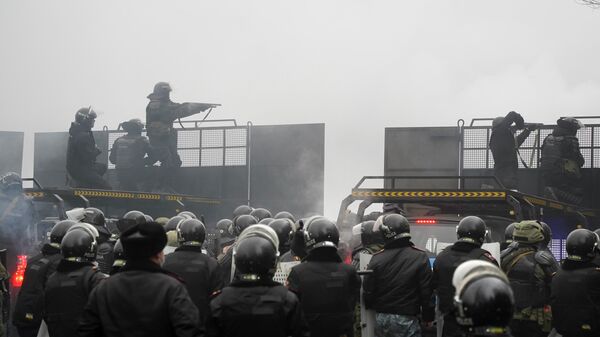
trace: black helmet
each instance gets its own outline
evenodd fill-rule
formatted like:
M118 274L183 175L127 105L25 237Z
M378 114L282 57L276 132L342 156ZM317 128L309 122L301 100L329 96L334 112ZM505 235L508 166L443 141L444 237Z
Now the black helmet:
M117 220L117 227L120 233L124 232L128 229L138 224L146 223L147 221L145 214L139 211L133 210L124 214L121 219Z
M91 106L89 107L85 107L81 108L76 112L75 117L75 121L80 124L84 123L88 123L94 120L98 117L97 116L96 112L93 111Z
M383 244L384 242L381 232L374 232L373 229L376 222L375 220L368 220L361 223L353 227L353 234L360 235L362 245L365 246L373 244Z
M253 210L253 208L247 205L241 205L237 207L236 207L234 211L233 212L233 216L234 218L241 215L246 215L250 214Z
M250 214L251 215L258 219L258 221L260 221L266 218L271 218L272 216L271 212L268 210L264 208L257 208L253 210L252 211Z
M289 212L285 211L280 211L282 212L278 212L274 217L276 219L280 219L285 218L289 219L293 222L296 222L296 220L294 216Z
M144 127L144 123L139 119L135 118L125 122L120 123L123 129L123 130L129 133L140 133L142 132Z
M245 237L236 243L233 253L236 268L240 274L240 278L245 281L256 281L262 278L267 280L272 278L275 272L277 261L277 249L271 241L261 236Z
M542 247L547 247L550 242L552 239L552 231L550 226L544 222L540 222L540 224L542 227L542 234L544 235L544 239L541 243Z
M200 220L194 219L185 219L178 224L177 229L177 234L178 242L184 245L202 246L205 240L206 234L206 229L204 224Z
M384 214L389 214L393 213L397 214L404 215L405 212L404 211L400 204L396 203L385 203L382 208Z
M154 222L154 221L153 217L147 214L144 214L144 219L145 217L146 222Z
M177 229L178 224L183 220L187 219L181 216L175 216L171 218L164 227L166 232L172 231Z
M235 240L235 236L234 236L230 233L230 229L233 224L233 221L225 218L218 221L215 226L215 229L218 234L221 243L227 243Z
M458 241L472 243L480 246L485 242L485 238L487 233L487 229L484 221L480 218L476 216L467 216L461 220L456 228L457 235Z
M239 236L243 230L251 226L252 225L258 224L258 221L254 216L250 215L240 215L233 219L233 224L230 226L229 233L234 236Z
M86 227L72 226L70 230L67 231L61 242L61 252L64 259L79 262L92 262L95 260L97 248L97 241L92 231L84 229Z
M106 223L105 217L103 212L97 208L89 207L84 209L84 218L80 221L96 226L100 227L104 227Z
M268 224L277 234L279 241L279 251L281 255L289 251L290 243L289 244L290 234L293 229L293 225L294 225L293 221L287 218L278 218L280 219L275 219Z
M196 215L193 213L189 211L183 211L176 215L183 217L187 219L198 219Z
M501 334L505 334L514 312L514 297L513 292L507 280L499 275L482 273L484 274L477 276L475 275L467 276L463 285L457 289L455 302L458 324L473 334L478 335L490 335L490 333Z
M60 243L67 232L73 225L77 224L77 221L71 220L62 220L55 224L51 230L50 235L50 244L58 249L60 247Z
M159 82L154 85L153 91L149 96L148 94L148 98L152 99L157 98L165 98L169 96L169 94L172 90L172 89L169 83L165 82Z
M409 238L411 237L410 230L410 226L408 220L404 216L397 214L392 213L380 216L375 223L373 228L373 232L376 233L380 232L383 236L383 238L386 243L396 240L396 239Z
M304 241L306 248L309 252L318 248L325 247L337 249L337 246L339 242L339 232L335 223L325 217L319 216L309 218L305 221L301 220L304 231Z
M575 261L585 261L594 258L598 244L599 239L597 234L587 229L576 229L567 236L566 243L567 259Z
M13 172L9 172L0 177L0 190L11 193L21 193L23 189L22 183L22 179L19 174Z
M576 134L577 130L581 129L582 128L586 126L583 123L576 119L571 117L561 117L561 118L557 120L557 125L562 128L570 131L574 134Z
M269 225L270 222L276 219L269 217L268 218L264 218L259 221L259 224Z
M515 227L515 223L511 223L506 227L504 235L504 239L506 243L512 243L513 241L513 235Z

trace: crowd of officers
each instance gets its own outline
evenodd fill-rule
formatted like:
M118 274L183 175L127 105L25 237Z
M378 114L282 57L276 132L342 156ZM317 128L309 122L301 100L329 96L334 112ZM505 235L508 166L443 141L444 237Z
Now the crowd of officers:
M94 207L67 212L71 219L58 222L52 229L40 253L29 260L12 319L21 337L36 336L45 328L51 337L96 336L360 336L364 328L357 318L361 288L365 307L375 312L375 336L419 337L434 325L436 305L443 318L443 336L547 336L553 327L564 336L600 336L600 263L597 234L586 229L577 229L570 233L566 241L567 259L559 265L548 248L552 233L548 225L533 219L508 225L500 265L488 251L481 248L488 235L486 223L475 215L463 218L457 226L457 241L439 253L432 266L427 252L411 243L410 224L404 216L391 211L352 228L363 243L352 252L353 263L346 263L338 250L340 235L335 223L320 215L297 220L288 211L273 215L267 209L242 206L235 209L232 219L222 219L216 225L219 239L214 250L206 245L207 230L203 222L190 212L183 212L172 218L153 218L138 211L129 211L117 223L117 233L108 230L104 214ZM284 285L273 281L278 262L298 262L291 270ZM365 274L360 278L357 267L361 254L372 255Z

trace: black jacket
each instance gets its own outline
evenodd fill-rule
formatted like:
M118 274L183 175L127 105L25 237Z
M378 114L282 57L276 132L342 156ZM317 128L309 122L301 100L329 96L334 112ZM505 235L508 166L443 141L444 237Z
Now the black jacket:
M62 257L60 253L60 249L47 244L42 247L42 252L29 259L28 259L23 282L18 295L13 314L13 324L20 327L39 327L42 319L44 289L48 278L56 269Z
M56 272L51 275L47 280L44 294L44 320L47 324L50 337L76 337L78 323L91 291L102 281L107 277L95 269L92 263L82 262L74 262L62 259L59 263Z
M445 314L454 311L454 304L453 300L455 293L455 289L452 283L453 274L457 267L462 263L469 260L473 260L477 259L491 262L498 266L497 261L493 258L489 252L471 243L463 242L457 242L441 251L437 256L433 266L432 287L437 293L439 304L439 310Z
M233 249L232 245L227 251L218 261L218 266L222 280L222 287L228 286L231 282L232 277L231 273L233 257L232 258Z
M372 270L372 274L367 274L364 279L363 295L366 307L380 313L384 313L417 316L422 315L424 321L433 321L434 316L433 293L431 284L432 272L427 253L413 246L415 245L407 239L399 239L385 245L384 249L374 254L368 266L368 270Z
M359 276L351 265L344 264L335 249L321 248L312 251L304 259L302 263L292 268L288 278L288 288L298 295L305 316L312 336L339 336L345 334L352 337L353 332L354 310L358 300L361 283Z
M489 145L494 159L495 167L510 167L516 169L518 168L517 150L531 133L528 129L523 130L516 138L512 126L513 122L519 127L523 127L523 118L518 113L511 111L503 120L501 123L493 127Z
M223 289L210 303L211 317L208 326L209 336L237 337L254 336L284 337L289 336L308 336L308 330L303 319L300 304L296 295L278 283L268 280L255 282L234 281L230 286Z
M210 295L222 288L222 282L218 265L216 260L202 253L202 247L187 246L183 246L178 248L172 253L166 256L163 268L178 275L183 278L188 292L193 302L199 310L201 325L205 322L208 317Z
M176 336L180 337L195 336L203 336L203 332L199 327L199 317L197 308L193 303L181 281L170 274L151 261L129 260L122 271L112 276L93 291L83 313L78 331L80 336L102 336L106 337L121 336Z
M551 134L544 139L541 149L540 168L544 171L554 172L557 174L562 174L564 170L564 165L565 161L571 161L575 164L577 168L581 168L586 161L580 151L578 138L572 134L569 130L556 126Z
M96 157L102 152L96 147L96 143L93 134L91 130L77 123L72 123L69 132L69 138L67 148L67 171L70 173L85 170L93 170Z
M600 268L591 262L580 262L565 260L552 281L551 303L553 318L553 322L557 332L564 336L600 336Z

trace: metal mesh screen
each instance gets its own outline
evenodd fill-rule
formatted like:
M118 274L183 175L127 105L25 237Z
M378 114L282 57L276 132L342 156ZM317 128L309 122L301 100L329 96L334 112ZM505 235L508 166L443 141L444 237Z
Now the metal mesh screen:
M226 130L226 144L224 144L228 147L244 147L246 146L247 138L247 130L245 129L230 129Z
M197 167L199 162L200 162L200 151L197 149L184 149L182 150L178 150L178 153L181 159L182 163L182 167Z
M225 151L225 166L241 166L246 165L246 148L244 147L241 147L237 148L226 148Z
M486 129L464 129L464 149L487 148L488 146L488 138L487 134L488 130Z
M200 130L190 130L188 131L179 131L177 134L177 141L178 149L194 148L198 148L200 145Z
M591 127L587 127L582 129L581 129L577 132L577 136L579 140L579 143L580 147L591 147L592 145L592 135L594 130L595 129Z
M290 273L292 268L297 265L300 264L300 260L295 262L284 262L278 263L276 272L273 278L273 281L278 282L282 284L285 284Z
M549 246L550 250L553 254L558 262L566 258L567 255L566 250L566 240L562 239L552 239L550 244Z
M200 166L204 167L211 166L223 166L223 148L211 148L207 149L202 149L201 156Z
M223 147L223 131L225 130L219 129L215 130L202 130L202 148L217 147Z
M486 149L480 150L471 150L465 149L463 153L463 168L468 169L472 169L487 168L486 161Z

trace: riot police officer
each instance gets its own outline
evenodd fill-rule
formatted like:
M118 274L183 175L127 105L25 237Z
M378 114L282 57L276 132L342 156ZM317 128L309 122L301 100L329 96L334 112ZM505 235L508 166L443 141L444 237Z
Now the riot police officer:
M545 240L542 225L536 220L527 220L516 224L513 236L514 243L501 253L501 266L508 278L515 295L515 314L510 326L513 333L516 337L525 336L529 337L542 336L547 336L551 329L550 294L550 285L554 274L558 268L556 260L547 250L540 249L539 244Z
M90 108L81 108L77 112L69 130L69 137L67 151L66 169L69 176L73 181L74 187L83 187L108 190L112 189L109 183L102 177L106 172L107 168L106 164L96 162L96 158L101 152L96 145L95 139L91 130L93 128L97 114Z
M132 119L128 121L120 124L127 134L116 139L112 146L109 158L110 162L114 163L119 183L119 189L129 191L136 191L140 190L140 183L143 182L143 168L147 165L153 165L152 158L150 151L150 144L148 138L142 135L144 125L140 119ZM150 156L146 157L147 153Z
M50 337L63 337L78 336L77 331L78 322L92 289L98 285L106 276L95 269L93 262L95 261L98 235L93 226L83 223L72 226L67 232L61 242L61 250L63 258L59 263L55 273L50 276L46 284L44 295L44 320L47 324Z
M114 261L109 275L113 275L121 271L126 264L127 259L121 242L119 238L115 244L113 251L114 255Z
M294 223L288 218L278 218L280 219L275 219L268 224L277 234L279 241L279 245L278 249L281 256L286 253L290 250L289 236L290 237Z
M456 316L453 303L455 291L452 281L453 274L457 267L464 262L470 260L483 260L498 265L497 262L488 251L481 248L487 233L487 229L485 223L481 218L474 216L467 216L460 221L457 227L457 237L458 241L452 245L447 247L441 252L437 256L433 266L433 273L432 284L438 298L438 307L444 318L443 331L443 335L448 337L461 335L462 332L456 322Z
M433 293L431 282L432 273L427 253L415 247L411 240L410 227L406 218L398 214L387 214L379 217L374 226L374 232L379 232L383 235L385 242L384 248L373 256L367 268L373 272L364 276L363 296L366 307L376 312L376 322L375 331L376 335L383 335L385 331L396 336L420 336L420 323L418 317L429 327L434 318Z
M600 269L592 262L597 254L597 249L599 238L595 233L585 229L576 229L568 235L566 242L567 257L552 280L552 290L551 301L554 325L558 333L565 337L576 336L598 336L600 332Z
M221 260L224 255L229 248L230 245L234 243L235 237L229 230L233 223L233 221L229 219L221 219L216 223L215 228L218 238L215 257L216 255L217 260Z
M557 126L553 129L552 134L548 135L544 140L541 149L540 167L546 186L545 192L546 196L558 200L571 203L580 203L582 195L581 176L581 167L583 167L585 161L580 151L578 139L576 135L578 130L583 127L583 123L573 118L568 117L557 120Z
M529 136L534 127L526 127L523 117L518 113L511 111L504 117L498 117L493 120L489 146L493 156L494 162L494 174L507 189L516 189L518 186L518 179L517 175L518 167L518 149ZM524 130L517 136L515 136L515 130Z
M177 151L177 131L172 127L175 120L193 115L214 107L215 105L200 103L173 103L170 98L171 86L165 82L160 82L155 85L152 93L146 97L151 101L147 104L146 112L147 134L149 138L152 153L153 161L160 161L161 169L161 173L159 177L159 189L172 189L172 187L166 179L173 175L173 171L181 166L182 163Z
M229 285L235 275L234 271L232 271L233 251L229 248L218 261L221 275L222 274L223 286ZM247 228L253 225L258 224L258 220L254 216L250 215L242 215L235 217L228 231L231 236L237 237Z
M457 323L462 329L466 337L490 337L494 336L501 337L511 337L508 327L514 312L514 294L504 273L496 266L481 260L470 260L458 266L452 280L453 286L456 290L454 303Z
M272 280L276 268L278 253L276 243L265 236L257 234L241 237L234 249L234 258L239 277L226 287L210 302L211 316L209 327L209 336L282 336L308 336L308 332L302 317L301 307L296 295L278 283ZM253 230L252 226L247 231Z
M165 262L163 268L176 274L184 279L188 292L193 302L199 310L201 320L200 324L204 324L209 311L208 305L210 295L221 288L222 281L220 275L218 264L216 260L202 253L202 248L206 235L206 230L204 225L200 220L194 219L185 219L177 226L177 235L180 246L172 253L165 257Z
M359 235L361 243L360 246L353 250L352 255L352 264L358 271L360 264L360 254L367 254L372 255L379 251L383 249L384 243L383 237L380 232L373 232L373 228L376 221L372 220L368 220L361 223L353 227L353 235Z
M89 207L84 210L84 216L82 222L93 225L99 234L96 261L98 264L98 269L105 274L109 274L113 263L113 249L116 239L112 239L112 234L106 226L106 222L104 214L100 209Z
M337 245L339 241L339 233L335 223L323 217L316 216L300 222L308 255L304 258L302 263L293 267L288 277L288 288L298 295L309 327L311 336L353 336L354 310L358 300L361 281L356 271L352 266L344 264L337 252Z
M17 328L20 337L33 337L37 336L40 326L42 318L43 302L43 294L47 279L56 269L62 257L60 247L61 242L68 229L76 223L74 220L63 220L55 224L49 234L50 238L50 242L43 245L42 249L40 253L28 259L23 282L18 295L13 315L13 323Z
M259 222L267 218L272 218L272 215L270 211L264 208L256 208L251 211L250 215L254 216Z

